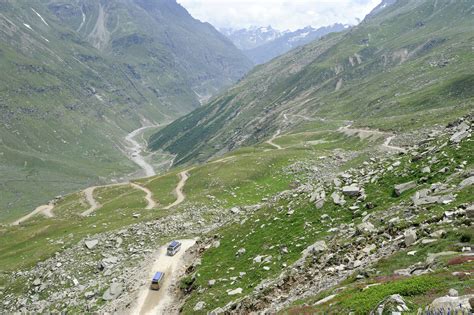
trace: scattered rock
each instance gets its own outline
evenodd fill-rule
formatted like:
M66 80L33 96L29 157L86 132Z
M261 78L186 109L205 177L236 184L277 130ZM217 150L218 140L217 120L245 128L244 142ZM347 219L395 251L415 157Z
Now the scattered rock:
M206 304L204 301L198 301L200 302L196 303L195 307L192 309L195 311L201 311L203 308L204 310L204 308Z
M414 188L417 186L415 181L411 181L409 182L397 185L396 184L394 188L396 196L399 196L404 192Z
M402 297L398 294L394 294L386 298L381 302L379 304L376 308L376 314L394 314L409 311L409 309L406 304L406 303Z
M240 256L246 253L246 249L245 248L241 248L236 252L236 256Z
M351 197L359 196L361 192L360 188L355 186L344 186L343 189L343 194L347 196L353 196Z
M464 188L470 186L474 184L474 176L472 176L468 178L463 180L459 185L459 188L463 189Z
M100 240L94 239L90 239L92 240L87 240L85 241L85 245L88 249L92 250L93 249L98 245L99 241Z
M334 204L342 206L346 203L343 196L339 195L337 192L333 192L331 195L332 201L333 199Z
M430 167L426 166L427 167L422 168L421 172L424 174L432 173L431 172L431 171Z
M228 295L231 296L239 294L241 294L243 290L242 288L238 288L233 290L228 291Z
M362 232L367 232L372 233L370 232L375 232L376 230L373 224L369 222L364 222L357 225L357 229Z
M417 239L417 235L415 230L413 229L409 229L404 232L405 241L405 245L408 247L412 245Z
M464 313L468 314L472 310L472 306L469 299L474 299L474 294L470 294L472 295L467 295L455 297L449 296L441 297L436 299L428 306L427 310L432 311L438 314L453 314Z

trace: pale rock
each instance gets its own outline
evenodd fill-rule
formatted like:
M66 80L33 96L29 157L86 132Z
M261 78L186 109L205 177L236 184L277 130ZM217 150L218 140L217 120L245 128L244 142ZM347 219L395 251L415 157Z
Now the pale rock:
M195 311L201 311L203 308L204 310L204 308L206 304L204 301L200 301L197 303L196 304L193 309Z
M85 241L85 245L89 250L90 248L90 250L94 248L98 245L99 241L100 240L94 239L90 239L92 240L87 240Z
M409 229L404 232L405 241L405 245L408 247L412 245L417 239L417 235L415 230L413 229Z
M241 294L243 290L242 288L238 288L233 290L228 291L228 295L231 296L239 294Z
M343 189L343 194L347 196L353 196L351 197L359 196L361 192L360 188L355 186L344 186Z
M399 196L404 192L411 189L415 188L417 185L415 181L412 181L404 183L396 185L395 185L394 189L397 196Z

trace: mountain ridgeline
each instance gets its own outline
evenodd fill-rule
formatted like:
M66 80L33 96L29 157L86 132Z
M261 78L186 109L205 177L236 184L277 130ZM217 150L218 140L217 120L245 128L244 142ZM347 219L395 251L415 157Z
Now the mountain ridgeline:
M294 31L279 32L270 27L245 29L235 31L229 30L223 30L223 33L256 64L262 64L288 52L293 49L307 44L333 32L340 32L350 27L348 25L337 23L333 25L317 28L317 29L310 26Z
M241 78L252 66L251 62L227 39L210 25L196 20L174 0L134 0L100 1L90 0L36 1L0 1L0 71L4 74L0 78L0 121L0 195L0 218L12 217L18 213L30 211L32 206L44 202L58 194L69 192L92 183L109 179L133 172L135 168L123 153L123 138L125 134L145 123L150 124L168 122L196 108L211 95Z
M344 32L331 34L320 40L295 50L268 63L257 67L243 80L208 104L177 120L151 137L150 148L167 150L177 155L175 162L179 164L205 160L237 148L260 142L280 130L290 129L303 120L340 120L355 121L355 125L391 130L417 128L429 117L435 122L441 122L472 108L474 96L472 92L473 76L472 42L474 38L474 8L471 1L434 1L421 0L411 1L383 1L360 25Z

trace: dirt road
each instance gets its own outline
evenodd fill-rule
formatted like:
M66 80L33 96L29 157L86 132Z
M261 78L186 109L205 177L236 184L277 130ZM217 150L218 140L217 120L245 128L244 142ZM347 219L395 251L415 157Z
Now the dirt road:
M54 217L54 213L51 211L54 209L54 205L44 205L37 207L35 210L10 224L14 226L19 225L23 222L29 219L35 215L40 214L48 218L50 218Z
M391 141L395 138L395 135L389 133L376 130L351 128L352 123L340 128L339 127L338 131L346 135L351 136L357 136L361 139L366 139L373 136L377 138L383 137L385 139L383 144L380 146L384 149L391 151L402 152L406 152L405 148L390 145Z
M94 212L96 210L102 206L95 200L95 199L93 195L94 191L97 187L98 186L94 186L88 188L83 191L87 202L89 203L90 207L89 209L81 213L81 216L87 216Z
M284 149L279 145L274 143L273 140L275 140L280 135L281 131L280 129L272 136L273 137L265 142L270 145L275 147L275 148L279 150Z
M176 201L169 205L163 209L167 210L180 204L184 201L186 197L185 196L183 192L183 188L185 184L189 177L189 173L187 173L193 169L188 169L179 173L180 179L179 183L178 184L175 189L175 193L177 198Z
M131 314L169 314L167 308L174 299L174 295L170 288L171 285L176 282L182 273L184 273L184 267L185 269L183 258L185 251L194 245L196 241L194 240L179 240L182 244L181 250L174 256L166 256L166 250L167 246L162 246L156 254L155 262L149 271L145 280L146 284L141 288L135 305L132 309ZM159 291L150 290L150 282L154 274L159 271L164 272L165 276L164 280Z
M157 204L156 203L153 199L153 193L147 188L134 183L130 183L131 186L146 193L145 200L146 198L147 204L147 205L145 209L149 210L155 208Z

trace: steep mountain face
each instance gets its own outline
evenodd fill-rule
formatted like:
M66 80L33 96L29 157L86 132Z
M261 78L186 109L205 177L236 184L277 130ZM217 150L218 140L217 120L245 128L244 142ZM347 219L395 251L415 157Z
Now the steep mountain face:
M474 65L471 43L474 36L473 5L465 1L433 1L422 0L412 1L401 0L384 3L360 25L346 32L333 34L256 68L241 82L205 106L178 120L151 137L150 148L155 149L161 148L177 154L176 163L204 160L244 145L260 142L281 129L289 131L299 120L287 118L303 117L307 119L340 120L351 120L360 125L383 129L416 128L428 117L434 122L446 119L454 113L464 112L472 108L474 95L471 88L474 78L471 70Z
M228 40L209 25L195 20L173 0L148 1L142 0L99 1L85 0L64 1L0 1L0 87L0 218L10 218L61 193L71 191L87 184L117 177L125 173L131 173L136 169L123 153L123 138L126 133L146 123L151 124L169 121L199 106L201 101L216 91L240 78L251 66L251 62Z
M280 37L254 48L243 51L255 64L262 64L271 60L274 58L284 54L293 49L307 44L324 36L330 33L343 31L350 26L337 23L330 26L318 28L316 29L309 26L305 28L292 32L285 32Z

